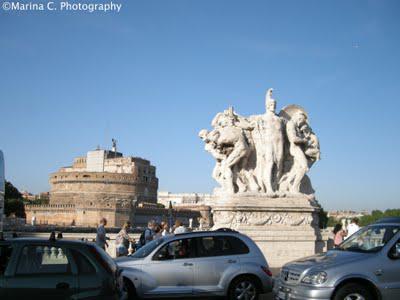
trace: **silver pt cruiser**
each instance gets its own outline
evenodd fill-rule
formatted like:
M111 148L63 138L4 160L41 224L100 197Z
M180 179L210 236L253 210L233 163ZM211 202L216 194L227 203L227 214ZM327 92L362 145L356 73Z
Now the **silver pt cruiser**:
M182 297L186 298L201 296L226 296L230 299L237 299L256 300L261 292L268 292L272 290L272 276L266 260L257 245L248 237L239 233L230 231L208 231L171 235L151 242L141 248L133 256L116 259L117 264L123 271L124 285L130 298L153 298L168 297L173 298Z
M275 299L280 300L296 299L309 300L326 300L330 299L337 300L395 300L400 299L400 218L389 218L380 220L376 223L363 228L344 241L340 246L326 253L309 257L286 264L282 269L279 278L275 281L274 291Z

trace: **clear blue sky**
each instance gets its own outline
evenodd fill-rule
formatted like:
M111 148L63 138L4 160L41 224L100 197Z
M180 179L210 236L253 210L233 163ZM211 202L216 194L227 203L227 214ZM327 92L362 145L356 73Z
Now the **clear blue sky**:
M399 177L400 47L400 1L259 1L213 0L151 1L123 0L122 13L20 12L0 12L0 146L6 157L6 177L19 188L35 192L49 190L48 175L62 166L70 164L75 156L82 155L99 145L109 147L113 136L119 141L119 149L126 155L141 156L150 159L157 169L161 189L176 192L211 192L215 184L211 177L214 162L197 136L199 129L209 128L214 115L231 105L243 116L264 112L264 95L267 88L274 87L279 109L292 102L301 105L309 112L312 127L321 140L322 158L309 173L319 200L326 209L380 209L400 207Z

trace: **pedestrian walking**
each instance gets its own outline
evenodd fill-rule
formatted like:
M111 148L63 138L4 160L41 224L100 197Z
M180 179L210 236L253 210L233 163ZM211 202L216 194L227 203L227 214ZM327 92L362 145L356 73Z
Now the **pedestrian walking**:
M107 220L106 218L102 218L99 223L99 225L97 229L96 240L96 244L101 248L104 250L108 247L107 239L108 240L110 239L106 236L106 232L105 227L107 224Z
M186 228L180 220L176 220L175 225L174 234L179 234L188 232L187 228Z
M119 233L117 234L116 239L116 247L117 257L122 256L126 256L130 247L130 243L134 244L134 239L130 238L129 234L128 233L131 227L131 226L130 222L126 222L123 226Z
M162 236L166 236L170 234L169 229L168 223L164 221L162 222L161 223L161 227L162 229L161 234Z
M148 223L147 227L142 233L139 240L140 246L141 247L153 240L154 231L155 227L156 224L154 220L150 220Z
M346 239L355 233L360 229L359 223L359 219L357 218L353 218L347 228L347 236L344 238Z
M336 224L333 231L334 237L334 246L336 247L340 245L343 241L344 237L347 235L345 230L343 230L343 228L342 224L338 224L340 223Z
M162 229L161 225L157 224L156 224L154 228L154 231L153 240L156 240L162 237Z

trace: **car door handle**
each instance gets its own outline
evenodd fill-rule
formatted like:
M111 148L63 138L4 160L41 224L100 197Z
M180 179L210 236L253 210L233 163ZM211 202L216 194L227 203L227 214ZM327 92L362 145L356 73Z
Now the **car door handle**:
M374 273L376 276L380 276L384 274L383 273L382 269L379 269L374 272Z
M193 263L188 263L186 262L182 265L185 266L193 266Z
M57 283L56 288L57 289L67 289L69 288L69 284L65 282L59 282L61 283Z
M230 259L226 262L231 263L235 263L238 261L231 259Z

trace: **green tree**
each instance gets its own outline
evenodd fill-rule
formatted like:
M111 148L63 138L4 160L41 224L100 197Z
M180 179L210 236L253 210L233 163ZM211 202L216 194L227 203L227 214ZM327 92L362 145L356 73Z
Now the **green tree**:
M325 229L327 227L328 223L328 216L326 211L321 207L319 213L319 228L321 229Z
M327 223L327 227L333 227L338 223L339 223L341 222L336 219L337 218L331 217L329 217Z
M11 214L15 214L16 217L20 217L23 218L26 216L25 213L24 205L22 197L22 194L20 193L16 187L14 187L12 183L6 180L5 184L4 205L4 212L6 216L10 216Z
M22 195L16 187L14 187L12 183L6 180L5 183L5 193L4 198L7 199L22 199Z
M360 226L365 226L375 222L379 220L380 219L387 217L400 217L400 209L387 209L387 210L383 212L379 210L376 210L372 211L370 215L366 215L360 218Z

